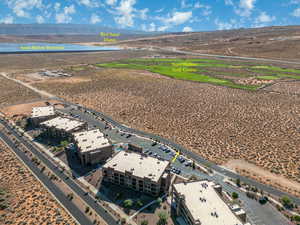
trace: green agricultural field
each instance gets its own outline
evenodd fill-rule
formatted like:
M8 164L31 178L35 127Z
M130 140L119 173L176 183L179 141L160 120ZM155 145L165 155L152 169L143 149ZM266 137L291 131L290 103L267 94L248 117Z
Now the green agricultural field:
M171 59L156 58L152 59L136 59L124 60L116 62L100 64L96 64L96 66L110 68L120 68L141 70L145 70L167 76L172 78L212 84L217 85L248 90L257 90L261 85L250 85L238 83L237 79L250 77L254 77L259 80L267 80L290 79L300 79L300 70L283 68L263 65L255 66L255 65L243 62L234 62L222 60L210 59Z
M259 76L255 77L258 79L265 80L275 80L280 78L276 76L269 76L265 75L267 76Z
M86 67L82 67L76 66L78 67L72 67L71 70L76 71L81 71L86 70Z

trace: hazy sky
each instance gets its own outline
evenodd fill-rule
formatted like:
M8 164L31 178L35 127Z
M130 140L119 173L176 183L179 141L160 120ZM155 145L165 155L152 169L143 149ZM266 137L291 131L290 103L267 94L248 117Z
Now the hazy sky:
M244 27L257 27L275 25L293 25L300 24L300 0L0 0L0 23L64 23L87 24L97 24L105 26L150 31L194 31L224 29L230 29Z

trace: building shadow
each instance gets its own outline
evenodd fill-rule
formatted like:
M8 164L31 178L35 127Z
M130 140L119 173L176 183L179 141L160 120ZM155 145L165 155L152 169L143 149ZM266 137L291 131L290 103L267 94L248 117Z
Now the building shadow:
M138 210L149 203L155 200L157 200L157 197L154 197L150 195L125 187L121 186L102 180L99 186L97 196L106 196L104 197L106 198L100 197L100 200L106 201L106 202L115 204L116 205L123 210L126 214L131 215ZM143 210L143 213L149 214L153 214L160 205L159 203L155 203ZM132 206L127 208L125 206L123 201L130 200L132 201Z
M81 163L77 153L76 150L72 149L66 149L64 153L64 155L60 156L60 159L66 163L74 173L73 174L76 178L76 176L83 177L81 176L86 176L91 172L95 170L100 166L96 165L89 165L83 166Z

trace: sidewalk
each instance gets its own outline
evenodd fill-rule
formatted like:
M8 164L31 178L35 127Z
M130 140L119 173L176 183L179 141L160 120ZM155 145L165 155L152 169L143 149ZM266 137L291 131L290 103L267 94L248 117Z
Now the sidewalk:
M83 184L88 190L94 194L94 196L97 196L101 198L106 201L105 203L114 211L119 214L121 218L125 218L127 222L133 225L138 225L125 213L115 204L111 203L111 202L106 196L101 193L92 185L85 180L84 177L80 177L77 173L71 170L68 165L67 165L62 161L54 156L54 154L52 153L46 148L42 145L34 141L32 137L25 132L22 128L18 127L15 123L11 121L12 124L17 127L18 130L22 133L37 146L40 150L46 154L53 160L61 167L75 176L77 180Z

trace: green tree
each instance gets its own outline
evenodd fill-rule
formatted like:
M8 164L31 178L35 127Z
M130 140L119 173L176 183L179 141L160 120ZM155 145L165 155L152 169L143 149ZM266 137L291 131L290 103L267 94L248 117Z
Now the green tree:
M239 197L238 193L234 192L232 194L232 198L234 199L238 199Z
M141 207L144 205L142 201L143 200L138 199L136 203L136 206L140 208Z
M165 212L161 212L157 215L159 216L159 221L158 219L157 225L166 225L167 223L168 216L167 215Z
M195 170L196 169L196 165L194 159L192 162L192 169Z
M300 216L296 215L294 217L293 215L293 220L297 222L300 222Z
M141 225L148 225L148 220L143 220L141 223Z
M162 202L162 199L159 197L157 200L158 205L160 206Z
M236 185L239 187L241 187L241 183L240 178L237 178L236 181Z
M283 196L281 199L282 204L287 208L292 208L293 204L292 200L287 196Z
M126 223L126 219L124 218L121 219L121 224L125 224Z
M123 204L125 208L131 208L133 204L133 201L130 199L126 199L128 200L124 200Z
M69 142L65 140L60 142L60 146L64 148L68 146Z

